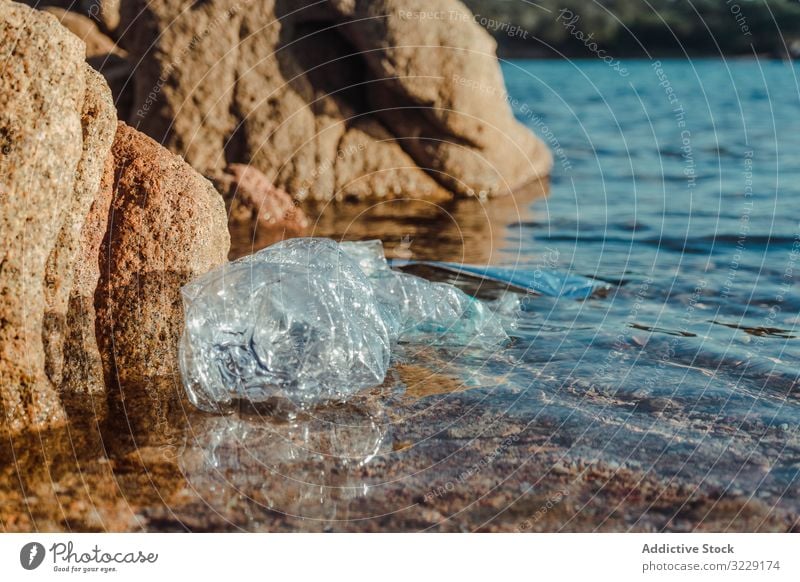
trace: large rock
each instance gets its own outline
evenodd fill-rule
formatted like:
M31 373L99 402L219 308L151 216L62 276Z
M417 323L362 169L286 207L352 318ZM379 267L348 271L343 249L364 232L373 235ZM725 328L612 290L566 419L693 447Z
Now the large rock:
M104 171L99 190L90 208L80 234L80 248L78 256L82 259L76 262L66 321L66 339L64 347L62 386L62 392L98 394L105 392L105 383L103 363L96 336L96 322L95 295L100 277L100 248L107 229L110 206L112 202L115 170L113 156L107 154Z
M467 18L447 22L409 21L400 17L401 2L326 2L302 9L301 3L265 0L255 8L242 0L211 0L190 6L185 0L135 1L123 3L119 30L127 31L120 41L141 64L135 71L135 94L130 123L176 152L184 154L188 162L207 175L218 175L229 163L245 163L260 169L270 181L298 199L325 200L356 197L447 199L450 191L465 194L496 194L506 192L549 171L550 155L540 141L515 122L504 97L502 79L490 36ZM441 11L468 14L457 0L438 0L432 3ZM494 90L476 91L459 79L469 79ZM411 2L428 11L429 3ZM411 80L398 80L396 75L409 75ZM393 114L380 110L402 107ZM360 21L371 16L377 23Z
M96 297L98 341L109 381L118 382L124 387L156 377L175 374L177 370L177 347L183 324L183 314L180 287L189 280L224 262L230 245L223 199L210 183L198 174L179 157L167 151L153 140L120 122L112 149L115 168L114 192L106 235L101 247L100 268L101 275Z
M49 14L0 0L0 152L0 422L0 433L55 426L66 416L57 391L98 393L119 379L148 377L176 372L176 347L182 321L179 289L187 280L224 261L229 247L223 199L208 182L178 157L129 127L118 124L108 84L85 63L85 44ZM70 398L71 414L77 400Z
M121 113L127 115L131 105L131 96L127 90L128 80L133 68L127 57L127 53L102 31L95 20L103 14L108 14L111 7L108 2L101 2L93 0L83 6L88 16L74 11L56 7L47 7L43 9L57 17L63 26L86 43L86 60L93 68L101 73L111 88L115 104ZM74 10L81 6L72 6Z
M363 54L372 76L381 82L370 83L369 103L420 166L432 169L439 180L458 193L469 195L494 195L514 190L549 172L552 160L545 145L516 120L506 99L503 77L496 56L496 43L488 33L475 22L467 8L455 0L358 0L332 2L347 21L340 29ZM419 14L438 16L420 20Z
M108 101L84 63L84 44L53 17L13 2L0 2L0 61L4 70L0 78L0 244L0 413L4 428L15 431L26 426L41 427L58 423L64 415L55 386L46 373L45 364L57 377L57 348L44 350L60 343L49 334L63 326L49 324L63 316L69 285L69 273L75 253L75 232L80 230L80 210L91 197L92 184L101 171L105 157L102 144L106 142ZM43 342L43 330L49 337ZM45 329L45 312L49 323Z
M105 167L104 161L111 147L116 127L116 115L109 88L100 75L89 67L84 65L86 87L82 115L82 156L77 166L69 204L61 228L47 262L45 277L45 309L43 327L43 337L45 352L45 369L54 386L60 386L63 379L64 343L67 332L67 312L76 269L82 269L87 261L96 256L79 253L81 245L81 235L87 216L97 196Z

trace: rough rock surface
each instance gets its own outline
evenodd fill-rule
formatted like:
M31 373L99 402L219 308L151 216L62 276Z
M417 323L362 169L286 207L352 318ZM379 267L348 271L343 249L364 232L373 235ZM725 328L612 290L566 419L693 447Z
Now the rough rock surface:
M0 221L0 433L55 426L65 419L65 404L84 393L101 393L111 380L112 365L119 364L121 378L175 373L177 336L181 327L180 287L187 279L223 262L229 247L223 200L210 184L180 159L145 136L117 122L109 86L85 62L85 44L49 14L16 3L0 0Z
M492 38L468 18L442 22L407 21L399 15L415 8L399 2L326 2L305 9L298 3L266 0L252 10L252 1L212 0L187 7L181 0L135 1L123 3L119 30L127 31L120 41L141 64L135 71L135 92L130 123L176 152L184 154L188 162L207 175L217 175L230 163L245 163L260 169L270 181L299 199L326 200L351 197L404 197L446 200L449 191L461 194L501 194L548 172L551 157L542 143L514 120L505 98ZM468 14L457 0L435 0L437 9ZM408 108L392 115L375 111L394 106ZM460 78L490 89L477 91ZM411 2L428 11L429 3ZM356 142L364 148L345 149Z
M238 239L257 241L258 246L266 246L287 238L306 235L310 223L304 212L286 192L273 186L264 174L254 167L241 164L231 164L222 176L214 180L215 186L223 194L228 214L229 229L232 234L243 229L248 232L244 236L238 235Z
M454 191L465 195L503 193L517 188L550 170L550 154L542 142L515 120L506 98L502 74L496 58L496 42L474 20L465 5L451 0L357 0L332 2L346 22L341 28L342 32L362 53L372 77L380 81L369 85L369 103L420 166L433 169L438 179ZM435 14L441 16L422 20L414 14Z
M85 200L92 181L105 156L94 159L103 140L104 98L84 64L84 44L59 24L55 18L13 2L1 2L0 11L0 160L0 330L0 416L5 422L4 427L14 431L27 426L41 427L59 422L64 414L54 386L45 371L45 344L42 333L46 309L61 309L64 296L62 289L73 251L69 247L52 254L58 244L71 245L75 226L79 219L74 213Z
M95 22L88 17L78 13L57 7L47 7L43 10L54 15L60 22L64 26L83 41L86 46L86 54L87 58L111 54L116 54L123 55L124 51L119 48L114 41L103 33Z
M66 10L58 7L47 7L43 10L54 15L71 32L84 41L86 48L86 59L90 66L101 73L111 88L114 102L121 113L127 115L131 105L131 96L127 90L129 77L133 68L125 51L121 48L99 28L95 19L100 18L108 3L104 2L98 4L97 0L86 2L82 7L88 16L72 11L81 7L76 5L70 6L71 10Z
M105 391L104 369L96 337L95 293L100 277L100 248L106 232L110 207L113 194L114 172L114 158L108 154L105 164L104 172L98 192L87 215L80 234L80 249L78 255L82 260L76 261L72 288L70 293L66 325L67 332L64 347L64 358L62 384L62 392L99 394Z
M100 267L101 277L96 296L98 341L110 381L119 381L121 386L158 376L175 374L177 370L177 347L183 323L180 287L190 279L225 261L230 243L223 199L208 181L200 176L178 156L170 153L154 141L120 122L112 150L115 166L114 192L106 236L101 246Z
M80 255L81 234L86 218L98 192L105 166L104 161L113 141L116 125L116 115L109 88L98 73L84 64L86 87L82 115L82 155L75 172L75 179L61 229L48 259L45 275L45 309L43 325L43 339L45 351L45 369L54 386L60 386L63 379L64 346L68 305L76 267L87 262L87 258L95 255Z

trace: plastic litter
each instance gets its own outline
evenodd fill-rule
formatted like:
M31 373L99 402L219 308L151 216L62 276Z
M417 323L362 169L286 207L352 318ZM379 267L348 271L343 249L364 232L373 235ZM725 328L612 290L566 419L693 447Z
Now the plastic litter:
M580 299L588 298L599 289L611 287L607 283L583 276L564 273L560 271L548 269L539 269L529 270L513 267L478 266L454 263L430 261L392 260L391 267L401 267L409 265L423 265L448 271L460 275L475 277L509 285L522 291L536 293L547 296Z
M179 349L181 376L191 402L203 410L222 411L238 399L260 402L283 397L302 407L328 400L343 400L360 390L382 383L389 367L393 344L400 342L418 342L433 345L497 347L508 339L499 318L485 305L451 285L436 283L390 269L380 241L338 244L329 239L299 238L285 241L211 271L183 288L185 326Z

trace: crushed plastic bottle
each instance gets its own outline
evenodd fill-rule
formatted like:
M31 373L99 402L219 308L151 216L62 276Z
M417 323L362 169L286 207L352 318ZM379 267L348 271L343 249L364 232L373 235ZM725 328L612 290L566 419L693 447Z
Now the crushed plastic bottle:
M338 244L329 239L300 238L287 240L211 271L183 288L185 326L179 349L182 380L192 403L204 410L220 411L240 399L256 403L282 397L302 407L329 400L342 400L361 390L382 383L389 367L392 349L397 342L424 342L430 345L465 345L496 346L509 339L499 319L485 305L454 287L391 270L385 259L380 241Z

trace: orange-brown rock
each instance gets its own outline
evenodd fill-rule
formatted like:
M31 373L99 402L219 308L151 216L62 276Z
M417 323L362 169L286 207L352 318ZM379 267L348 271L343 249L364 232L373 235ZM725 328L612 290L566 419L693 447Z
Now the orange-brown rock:
M100 277L100 248L107 229L109 212L113 195L114 175L114 157L107 154L103 176L98 193L91 206L80 234L80 248L78 256L82 259L76 262L73 283L70 295L66 324L62 386L63 392L99 394L105 391L105 385L103 365L96 337L95 293Z
M45 325L45 313L63 318L75 248L75 235L82 223L81 208L91 202L93 186L105 159L104 145L108 136L107 115L110 103L84 62L84 43L61 26L54 17L13 2L0 2L0 61L3 69L0 84L0 260L0 431L54 425L65 417L56 389L44 366L57 376L59 339L50 336L53 326Z
M179 158L135 130L118 124L108 84L85 63L85 44L49 14L16 3L0 0L0 150L0 413L0 433L56 426L66 417L59 393L101 393L111 380L175 373L177 339L183 322L179 288L188 280L225 260L229 245L223 200L211 185Z
M229 229L238 240L250 240L255 247L264 247L284 239L306 235L309 227L309 221L301 207L284 191L274 186L264 174L254 167L241 164L231 164L221 176L214 179L215 185L223 195L227 209Z
M178 156L171 153L151 139L120 122L112 150L115 167L114 192L106 235L101 248L101 277L97 292L97 319L98 341L105 363L107 379L125 386L155 377L177 373L177 347L183 323L180 287L190 279L225 261L230 242L223 199L210 183L198 174Z
M551 161L547 147L515 120L506 99L493 39L471 19L458 0L431 0L435 10L464 16L445 22L406 20L401 13L431 9L425 1L413 0L410 7L398 1L285 2L241 0L208 0L187 10L184 0L130 0L121 6L120 41L138 62L130 123L176 152L205 175L218 175L229 163L245 163L262 171L272 183L299 200L327 200L351 198L405 198L444 200L452 192L464 195L503 194L548 172Z

